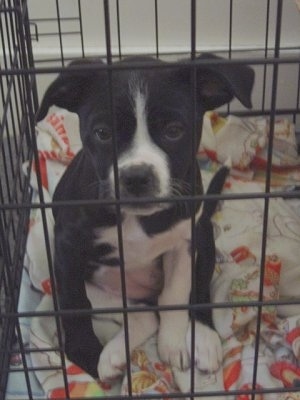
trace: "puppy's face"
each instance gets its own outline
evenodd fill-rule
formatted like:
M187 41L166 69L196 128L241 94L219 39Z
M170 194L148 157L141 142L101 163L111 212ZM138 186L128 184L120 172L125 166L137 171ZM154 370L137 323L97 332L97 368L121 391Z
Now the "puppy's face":
M85 151L90 155L97 175L100 181L105 183L107 197L115 197L115 179L114 150L116 154L116 160L119 182L120 199L140 199L144 197L158 199L187 192L190 178L188 175L192 160L193 118L196 117L198 125L194 154L200 140L201 104L197 105L197 113L193 117L193 104L192 97L189 87L174 81L167 72L129 72L121 71L113 74L113 110L111 106L109 94L110 89L108 84L103 78L88 91L86 100L79 110L81 133ZM166 206L166 203L135 203L133 207L128 204L128 209L135 213L148 214Z
M90 161L100 189L98 194L103 198L113 198L118 194L121 199L135 200L126 208L137 214L146 215L168 206L167 203L158 201L166 197L191 193L194 160L200 139L203 112L229 102L235 96L247 107L251 106L250 98L254 77L253 71L247 66L235 64L231 66L222 63L222 59L209 54L199 57L201 62L205 57L208 61L213 61L213 65L195 64L193 69L183 64L177 67L149 58L135 58L121 62L109 73L100 61L81 60L72 64L82 69L60 75L49 88L46 93L37 119L42 119L50 105L54 104L79 114L83 151ZM145 60L155 64L156 68L143 68ZM155 202L140 202L142 198L153 198ZM94 66L93 63L100 68L84 70L85 66Z

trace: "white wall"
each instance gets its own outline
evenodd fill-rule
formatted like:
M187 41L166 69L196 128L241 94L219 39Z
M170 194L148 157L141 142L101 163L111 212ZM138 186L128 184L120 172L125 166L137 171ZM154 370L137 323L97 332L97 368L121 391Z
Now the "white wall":
M232 41L233 57L264 57L266 38L267 0L232 0ZM154 0L119 0L120 16L121 50L122 54L143 53L155 53L156 49ZM190 8L190 0L157 0L158 10L158 35L159 51L163 53L186 52L190 51L190 31L191 27ZM229 51L230 0L197 0L197 16L196 20L197 32L197 50L222 51ZM58 33L57 12L54 0L28 0L30 16L33 20L39 18L53 18L53 21L37 21L39 41L32 41L36 60L60 58L60 44L58 35L43 36L44 33ZM81 7L85 55L105 55L105 50L103 0L81 0ZM282 56L300 56L300 14L293 0L283 0L281 39ZM299 65L281 65L279 71L277 108L295 108L297 100ZM63 56L68 59L81 56L81 39L79 34L68 35L64 34L62 38ZM267 38L268 48L267 57L273 57L274 51L277 0L270 0L269 27ZM253 97L255 109L262 109L263 66L255 67L256 81ZM110 0L110 16L113 53L118 55L116 0ZM60 17L76 17L79 13L77 0L59 0ZM270 107L273 66L268 66L267 71L267 87L265 107ZM62 32L79 31L79 21L61 21ZM37 77L40 96L54 75L42 75ZM242 107L235 101L233 109L238 110Z
M120 14L121 41L123 53L150 52L155 52L155 15L154 0L119 0ZM161 52L189 51L190 47L190 0L157 0L158 8L159 45ZM265 43L267 0L233 0L233 6L232 45L234 49L263 48ZM197 0L197 49L202 50L228 50L229 36L229 18L230 0ZM87 54L105 54L105 42L103 8L102 0L82 0L81 4L85 47ZM294 0L284 0L281 42L283 47L299 46L300 30L300 18ZM57 18L55 0L28 0L29 9L31 18ZM57 54L59 49L59 39L53 36L39 40L34 47L37 53L41 55ZM60 17L78 16L77 0L59 0ZM80 36L64 36L63 43L65 50L65 54L76 55L80 49ZM117 51L117 33L116 0L110 0L111 31L113 48ZM269 44L274 44L275 19L277 0L270 0L270 21ZM56 22L38 23L39 32L57 32L58 27ZM76 30L78 26L77 22L71 21L63 21L62 26L65 31Z

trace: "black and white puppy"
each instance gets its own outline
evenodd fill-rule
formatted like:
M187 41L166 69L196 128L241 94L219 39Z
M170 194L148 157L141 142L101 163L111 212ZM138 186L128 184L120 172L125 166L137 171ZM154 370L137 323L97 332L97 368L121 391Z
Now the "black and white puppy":
M102 380L111 379L119 375L126 362L123 330L103 348L94 332L90 315L75 310L91 309L91 297L96 298L92 305L102 307L120 305L122 296L121 265L124 260L126 295L129 304L152 303L161 306L189 304L191 289L191 218L194 212L196 221L196 242L201 243L201 236L209 235L208 245L200 246L195 258L196 287L194 303L209 302L209 286L214 264L214 245L209 213L198 222L202 211L201 202L193 203L163 200L167 198L179 199L183 195L202 194L201 178L198 168L194 171L196 153L200 140L203 114L232 100L235 95L245 107L252 107L250 98L254 79L253 70L245 65L220 63L215 56L208 54L196 59L193 70L184 62L176 66L146 57L130 58L116 64L110 73L100 61L84 60L75 62L50 85L41 104L38 120L45 116L50 105L54 104L79 114L81 136L83 147L68 167L55 192L54 201L99 199L97 205L74 206L54 208L55 226L55 272L59 290L59 302L62 309L71 312L62 318L65 335L65 349L67 357L95 377L99 376ZM142 343L158 329L158 349L161 359L174 367L184 369L189 367L190 357L187 337L189 330L189 313L185 310L159 312L159 323L154 312L128 314L130 350ZM220 340L212 327L210 316L195 312L199 320L196 324L195 362L201 370L217 370L221 361ZM104 203L117 198L126 202L118 210L115 205ZM123 245L120 249L120 232L116 223L120 216ZM153 68L142 68L146 61L153 62ZM194 120L197 127L197 137L194 138ZM206 57L211 64L203 63ZM119 183L115 189L116 175Z

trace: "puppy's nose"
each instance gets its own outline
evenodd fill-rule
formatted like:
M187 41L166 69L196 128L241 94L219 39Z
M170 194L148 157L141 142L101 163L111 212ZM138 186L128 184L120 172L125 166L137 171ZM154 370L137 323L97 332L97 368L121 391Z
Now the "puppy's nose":
M141 164L128 167L120 171L121 192L126 195L138 197L141 196L146 196L153 195L157 186L157 180L154 173L153 168L149 165L145 164Z

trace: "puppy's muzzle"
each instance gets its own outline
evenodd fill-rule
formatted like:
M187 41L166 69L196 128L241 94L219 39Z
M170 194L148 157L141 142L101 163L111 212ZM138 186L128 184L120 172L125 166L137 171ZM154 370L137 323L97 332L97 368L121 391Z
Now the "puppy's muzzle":
M153 166L146 164L139 164L122 168L120 171L120 188L121 196L126 197L141 198L139 197L156 196L159 192L159 180L154 170Z

